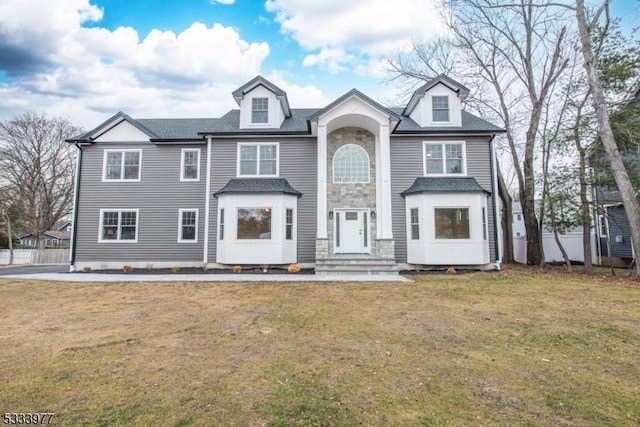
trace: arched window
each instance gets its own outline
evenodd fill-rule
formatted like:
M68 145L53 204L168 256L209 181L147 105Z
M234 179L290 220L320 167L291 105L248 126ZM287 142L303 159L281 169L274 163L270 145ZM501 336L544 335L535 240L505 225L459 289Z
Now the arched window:
M369 157L367 153L361 146L354 144L346 144L338 149L334 155L333 166L333 181L336 183L369 183Z

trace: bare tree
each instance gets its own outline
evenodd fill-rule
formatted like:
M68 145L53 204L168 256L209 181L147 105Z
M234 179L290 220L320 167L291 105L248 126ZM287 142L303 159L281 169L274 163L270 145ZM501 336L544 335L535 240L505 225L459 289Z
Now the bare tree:
M43 248L43 233L53 227L56 222L70 213L73 198L74 152L64 140L78 133L82 130L64 118L49 118L44 115L33 112L27 112L5 122L0 122L0 181L15 189L12 204L19 206L27 229L38 241L38 247Z
M481 110L490 112L496 118L502 121L517 180L519 197L523 212L527 237L527 264L539 265L542 258L540 231L535 209L536 185L534 164L536 160L536 146L543 107L550 95L555 83L567 67L565 50L569 48L563 10L539 7L550 3L519 0L507 5L498 0L470 0L463 2L443 3L442 10L452 12L447 17L447 24L451 37L440 39L431 44L415 45L412 62L404 58L390 60L391 69L401 76L408 78L422 78L418 67L422 65L422 76L435 70L435 63L444 62L441 69L450 71L476 86L475 100L482 106Z
M598 125L598 132L608 158L613 176L622 197L623 204L629 221L632 237L632 246L637 261L640 254L640 204L624 164L623 159L615 140L609 117L608 107L598 71L597 60L591 43L592 39L592 32L598 28L600 19L609 20L609 8L610 0L605 0L589 19L583 0L576 0L575 12L580 36L580 42L584 60L584 67L587 73L589 85L592 95L592 101ZM640 263L636 262L633 277L640 281Z

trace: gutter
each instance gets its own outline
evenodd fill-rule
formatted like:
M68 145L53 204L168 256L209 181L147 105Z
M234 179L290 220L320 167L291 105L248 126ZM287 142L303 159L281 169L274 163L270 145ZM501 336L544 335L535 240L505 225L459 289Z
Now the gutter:
M499 271L501 269L502 253L503 249L502 247L501 216L500 211L498 208L498 199L499 201L498 191L496 163L496 154L494 148L494 139L496 135L494 132L489 141L489 144L491 152L491 163L490 161L493 191L492 198L493 198L494 220L494 236L495 242L496 264Z
M78 142L74 142L74 144L78 150L76 162L76 172L74 194L73 204L72 225L70 247L70 257L69 259L71 272L75 271L76 246L77 236L77 228L78 216L77 214L79 198L82 155L82 148Z

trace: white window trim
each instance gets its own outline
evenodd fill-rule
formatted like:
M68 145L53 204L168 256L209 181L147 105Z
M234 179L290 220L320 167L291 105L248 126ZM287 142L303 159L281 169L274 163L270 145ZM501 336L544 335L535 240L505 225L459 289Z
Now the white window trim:
M421 228L420 207L409 207L409 218L408 222L409 224L409 240L414 241L420 241L422 237L421 232ZM413 234L413 225L417 225L418 236L416 239ZM413 224L412 211L415 210L417 215L416 216L417 222Z
M177 243L198 243L198 231L199 213L199 209L190 209L186 208L184 209L179 209L178 222L178 236ZM182 239L182 221L184 212L195 212L195 239L189 240Z
M138 241L140 222L140 218L139 209L123 208L107 208L103 209L100 209L100 214L98 234L98 242L101 243L137 243ZM114 240L106 239L101 238L103 234L104 218L104 212L116 212L120 213L125 212L136 212L136 231L134 240L123 240L119 238ZM121 234L121 215L119 215L118 224L118 238Z
M103 159L102 182L140 182L142 173L142 149L104 149ZM122 178L118 179L106 179L107 163L108 153L112 153L114 152L124 153L127 152L138 152L139 154L138 169L139 171L137 179L126 179ZM123 176L125 157L123 153L121 164L121 176Z
M470 242L474 240L473 219L472 221L474 211L471 206L433 206L433 211L432 215L433 223L433 238L435 242ZM438 238L437 235L436 223L435 218L437 209L467 209L468 213L469 231L469 238L450 239Z
M452 117L451 98L449 95L437 94L433 94L429 96L430 108L430 112L431 116L429 119L433 126L441 125L448 126L452 125ZM448 112L449 120L447 121L438 121L434 120L433 97L447 97Z
M369 154L365 148L358 144L350 143L341 146L336 150L333 156L332 163L332 182L335 184L369 184L371 180L371 160ZM367 158L367 181L353 181L355 182L337 181L335 179L335 170L336 172L335 164L336 156L341 150L348 146L355 146L363 150Z
M462 177L467 176L467 162L466 145L466 141L460 141L423 141L422 159L423 171L423 176L428 177ZM458 174L448 173L427 173L426 154L426 149L427 145L442 145L443 155L444 157L445 153L445 145L457 144L462 145L462 173ZM445 170L446 158L443 157L443 171Z
M284 237L283 242L292 242L296 241L296 223L297 225L296 217L296 210L292 207L285 207L284 210L284 223L283 221ZM287 222L287 210L291 210L292 214L291 231L292 229L291 239L287 239L287 227L288 223Z
M182 148L181 152L180 173L180 182L195 182L200 181L200 172L201 152L201 148ZM184 178L185 162L185 152L197 152L197 174L196 178Z
M279 142L243 142L237 144L237 168L236 177L279 177L279 156L280 158ZM260 146L271 146L275 145L276 149L276 173L268 175L259 173L260 163ZM241 146L258 146L258 152L256 161L257 163L257 174L241 174Z

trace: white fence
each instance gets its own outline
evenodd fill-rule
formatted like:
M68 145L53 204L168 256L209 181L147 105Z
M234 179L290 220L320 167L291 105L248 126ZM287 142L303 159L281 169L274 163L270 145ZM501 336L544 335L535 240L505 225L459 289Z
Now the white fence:
M16 249L14 252L14 256L13 265L40 264L69 264L69 249L47 249L43 250L29 249ZM9 250L0 250L0 265L6 265L9 261Z
M584 257L582 237L582 232L576 233L569 233L559 236L562 244L569 257L570 260L584 262ZM543 246L546 262L551 262L556 261L563 262L564 259L552 233L543 233ZM526 238L522 236L514 237L514 259L520 263L526 263ZM591 243L592 259L594 264L598 262L596 242L595 234L591 234Z

